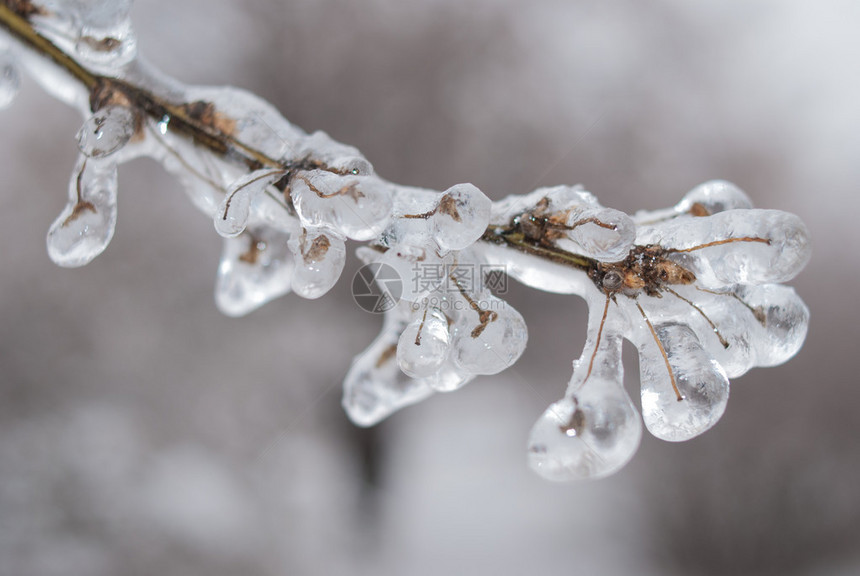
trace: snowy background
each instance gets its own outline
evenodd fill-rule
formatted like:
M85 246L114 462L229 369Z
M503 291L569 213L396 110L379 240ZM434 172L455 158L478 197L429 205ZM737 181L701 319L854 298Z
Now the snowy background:
M661 2L532 0L174 0L138 3L133 13L142 53L167 72L191 83L240 85L272 101L292 122L360 147L382 176L401 183L443 188L471 181L495 199L544 185L584 183L605 205L630 212L672 205L695 184L718 176L738 183L758 205L801 214L815 241L812 263L793 283L813 312L807 344L792 362L735 379L727 412L715 429L694 441L674 446L646 436L635 460L615 477L595 483L560 485L543 481L526 468L525 445L530 426L548 404L561 396L585 337L585 302L513 286L508 297L528 321L531 345L515 368L404 410L373 430L353 428L340 409L340 382L353 356L373 339L381 321L352 304L347 280L318 302L287 296L240 320L219 316L211 297L221 243L208 220L193 209L178 184L149 160L121 168L118 233L105 254L83 270L56 269L45 254L44 233L64 204L80 117L43 94L30 79L0 120L0 576L268 575L775 574L855 575L860 568L860 451L857 440L860 252L860 4L850 0ZM627 383L635 391L638 369L631 355ZM351 258L343 279L350 279L358 264Z

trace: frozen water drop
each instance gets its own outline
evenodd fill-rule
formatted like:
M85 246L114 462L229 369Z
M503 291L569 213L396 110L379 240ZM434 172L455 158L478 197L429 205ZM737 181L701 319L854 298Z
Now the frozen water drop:
M438 372L446 358L450 342L447 318L440 310L428 310L406 326L399 339L397 349L397 361L402 371L407 375L414 378L422 378L429 377Z
M232 184L227 191L224 198L221 202L214 218L214 224L217 232L224 237L234 237L242 233L247 225L252 203L256 197L264 192L267 187L271 185L283 176L283 170L262 169L249 173Z
M623 260L627 255L632 247L636 234L636 226L629 216L617 210L606 208L594 208L581 211L572 211L565 223L568 229L565 233L566 238L577 246L571 251L603 261L613 262Z
M550 406L533 427L529 441L529 466L544 478L559 481L600 478L614 473L626 464L636 452L641 438L641 421L631 401L624 390L614 382L605 381L599 378L591 378L581 391L571 398L566 398Z
M50 227L47 238L48 254L55 263L64 267L78 267L87 264L104 251L113 236L117 217L117 172L115 163L108 161L97 161L81 156L70 180L69 189L69 200L65 209Z
M261 229L248 232L237 238L226 238L217 276L215 294L216 303L221 311L228 316L241 316L290 291L293 266L293 258L287 246L288 236L272 229Z
M0 52L0 110L8 107L14 100L20 88L21 80L21 75L20 70L16 62L9 52Z
M466 307L457 321L457 334L454 340L452 353L456 365L472 374L490 375L498 373L515 363L525 349L528 337L526 325L521 315L512 306L497 298L488 295L475 301L479 311Z
M382 332L367 349L356 357L344 381L343 407L352 422L360 426L372 426L404 406L420 401L434 392L423 380L410 378L400 370L396 357L399 327L402 326L399 310L395 308L386 313L386 320Z
M339 278L345 263L345 244L342 238L324 230L314 229L306 229L299 237L291 240L291 248L296 260L296 266L292 280L292 290L301 297L312 299L321 297L332 288Z
M384 182L373 176L344 176L330 172L318 170L298 174L290 181L291 199L304 226L332 228L346 237L361 241L371 240L379 235L386 227L390 218L392 203L390 191Z
M732 183L722 180L712 180L699 185L689 191L675 208L676 212L689 214L697 217L710 215L734 209L749 209L753 207L752 201L742 190Z
M738 292L739 297L751 308L751 313L756 319L757 337L753 343L756 355L756 364L760 366L774 366L785 362L796 354L802 346L807 333L809 321L809 311L805 304L791 287L779 285L766 285L762 286L741 287Z
M471 184L459 184L449 189L440 197L435 212L432 217L433 231L433 236L437 244L444 250L461 250L472 244L481 237L488 225L492 206L491 201L476 187Z
M133 0L75 0L70 6L76 14L75 20L80 27L75 50L78 57L102 72L112 72L125 65L135 58L137 50L136 41L129 16Z
M695 334L688 326L679 324L665 324L654 327L662 349L658 345L649 329L643 328L639 344L640 360L642 413L647 429L656 437L669 441L682 441L695 437L713 426L724 413L729 394L729 382L723 370L701 345Z
M102 158L107 157L126 145L133 135L135 123L134 114L130 109L124 106L108 106L96 112L86 121L78 132L76 137L80 151L85 155L92 158Z

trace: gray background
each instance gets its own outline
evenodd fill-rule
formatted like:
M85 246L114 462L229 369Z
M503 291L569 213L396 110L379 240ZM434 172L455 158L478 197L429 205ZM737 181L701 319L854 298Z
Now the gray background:
M698 182L721 176L742 186L758 204L802 215L814 239L814 260L793 284L812 310L807 345L786 366L754 371L735 381L726 416L705 436L676 446L646 436L635 460L616 476L596 483L557 485L540 480L525 467L525 443L531 424L550 402L561 396L584 339L584 301L513 287L508 297L529 322L530 346L514 369L412 407L372 430L355 429L341 412L339 384L352 359L377 333L381 320L355 307L348 293L355 258L334 292L315 302L287 296L240 320L219 316L211 297L220 244L209 220L194 211L178 184L151 161L135 161L120 170L120 220L116 237L106 253L83 270L56 269L45 254L44 233L64 204L80 118L27 81L19 98L0 118L0 575L27 575L569 574L853 574L860 570L857 420L860 392L857 382L860 141L860 4L850 1L682 1L348 0L177 0L139 3L133 13L142 53L165 71L190 83L239 85L268 98L294 123L360 147L382 175L397 182L442 188L468 180L496 199L543 185L583 182L606 205L626 211L670 206ZM631 353L627 384L635 391L637 368Z

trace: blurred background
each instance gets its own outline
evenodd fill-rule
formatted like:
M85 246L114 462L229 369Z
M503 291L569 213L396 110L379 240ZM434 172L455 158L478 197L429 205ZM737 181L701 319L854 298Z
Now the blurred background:
M46 257L44 233L64 205L80 117L42 93L29 78L12 107L0 114L0 571L2 576L412 574L857 574L860 569L860 452L857 441L860 251L860 4L850 0L682 1L452 0L176 0L138 3L132 11L142 53L164 71L190 83L239 85L268 99L294 123L359 147L386 179L440 189L470 181L495 199L544 185L582 183L606 205L629 212L671 206L692 186L712 178L729 179L745 189L757 205L801 214L815 241L812 263L793 283L812 311L806 347L786 366L755 370L734 381L727 413L715 429L686 444L667 444L646 435L635 459L617 475L599 482L563 485L542 481L526 467L525 446L530 426L549 403L561 397L585 338L584 301L514 286L508 296L530 327L530 346L515 368L404 410L374 429L352 427L340 409L340 383L352 359L377 334L382 320L354 306L346 280L317 302L287 296L240 320L220 316L211 297L221 243L208 220L194 210L178 184L151 161L136 161L120 169L120 222L108 251L83 270L59 270ZM629 353L627 385L635 393L639 375L635 358ZM344 279L358 268L351 258Z

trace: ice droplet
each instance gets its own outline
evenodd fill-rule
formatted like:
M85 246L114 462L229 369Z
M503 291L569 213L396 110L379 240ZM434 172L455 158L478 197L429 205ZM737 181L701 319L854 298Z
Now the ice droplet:
M226 315L235 317L245 315L266 303L290 291L293 267L293 258L288 248L288 236L278 231L266 228L247 232L237 238L226 238L216 280L215 297L218 308Z
M564 246L563 242L559 242L559 246L573 252L604 261L611 262L622 260L626 257L632 247L636 234L636 226L629 216L622 212L608 208L593 208L580 211L575 210L571 211L565 224L570 229L565 232L565 238L574 244L573 248Z
M291 198L304 226L317 227L330 227L346 237L361 241L368 241L378 236L388 224L392 205L391 195L386 184L374 176L344 176L326 171L316 170L297 174L290 180Z
M746 210L731 210L700 218L671 220L651 226L640 227L637 244L658 244L670 250L674 256L691 266L701 284L710 288L736 284L776 283L791 280L805 265L811 256L811 245L808 232L802 221L795 215L777 210L750 209Z
M522 317L511 305L489 294L474 300L480 311L465 307L456 323L456 335L454 339L452 353L456 365L470 373L475 374L489 375L498 373L515 363L525 349L527 341L527 327Z
M344 393L342 404L351 421L360 426L372 426L404 406L420 401L434 392L423 380L410 378L401 371L395 357L400 325L399 312L394 309L386 314L386 322L381 333L365 351L356 357L344 381Z
M450 188L440 197L435 212L432 217L433 236L437 244L444 250L461 250L471 245L483 234L489 223L492 203L478 188L471 184L459 184Z
M634 455L641 439L641 421L629 397L618 383L593 376L578 393L551 405L540 418L532 429L529 442L529 466L544 478L558 481L601 478L614 473L626 464Z
M227 191L224 198L221 202L214 218L215 228L219 235L227 238L236 236L242 233L247 225L250 212L251 204L258 195L263 193L267 187L271 185L283 176L283 170L262 169L247 174L232 184Z
M649 329L642 329L639 341L642 415L647 428L656 437L669 441L683 441L695 437L713 426L724 413L729 394L729 382L722 368L701 345L695 334L688 326L680 324L662 324L654 327L663 349L661 352Z
M414 321L407 325L399 339L397 349L397 361L402 371L407 375L414 378L424 378L436 374L446 358L450 342L447 319L441 311L435 309L419 314Z
M0 54L0 110L7 108L14 100L19 91L21 80L21 75L20 70L15 60L11 54L3 50Z
M308 228L297 238L291 239L290 246L296 260L296 266L292 280L292 288L295 293L305 298L312 299L320 297L330 290L338 280L345 264L345 244L342 238L325 230Z
M701 184L689 191L674 209L678 213L688 213L694 216L705 216L736 209L749 209L753 207L752 201L742 190L732 183L724 180L713 180Z
M809 321L809 311L805 304L791 287L773 284L760 286L739 287L738 294L753 310L759 320L757 337L754 341L756 364L763 367L774 366L785 362L796 354L802 346L807 333Z
M100 161L80 156L69 183L69 200L64 210L51 226L47 238L47 247L50 258L58 265L65 267L78 267L87 264L104 251L113 236L117 217L117 173L116 164L110 161Z
M76 135L78 147L83 154L92 158L104 158L114 153L128 143L134 133L134 113L128 108L124 106L106 106L92 115L83 125Z
M77 0L72 4L80 29L75 48L78 57L102 72L114 71L136 58L137 46L129 15L133 0Z
M633 456L641 439L641 419L623 387L622 338L617 334L604 333L598 341L596 328L601 324L600 316L593 313L589 319L589 335L581 357L574 364L574 369L565 398L549 407L533 427L529 442L529 465L544 478L558 481L604 477L623 467Z

